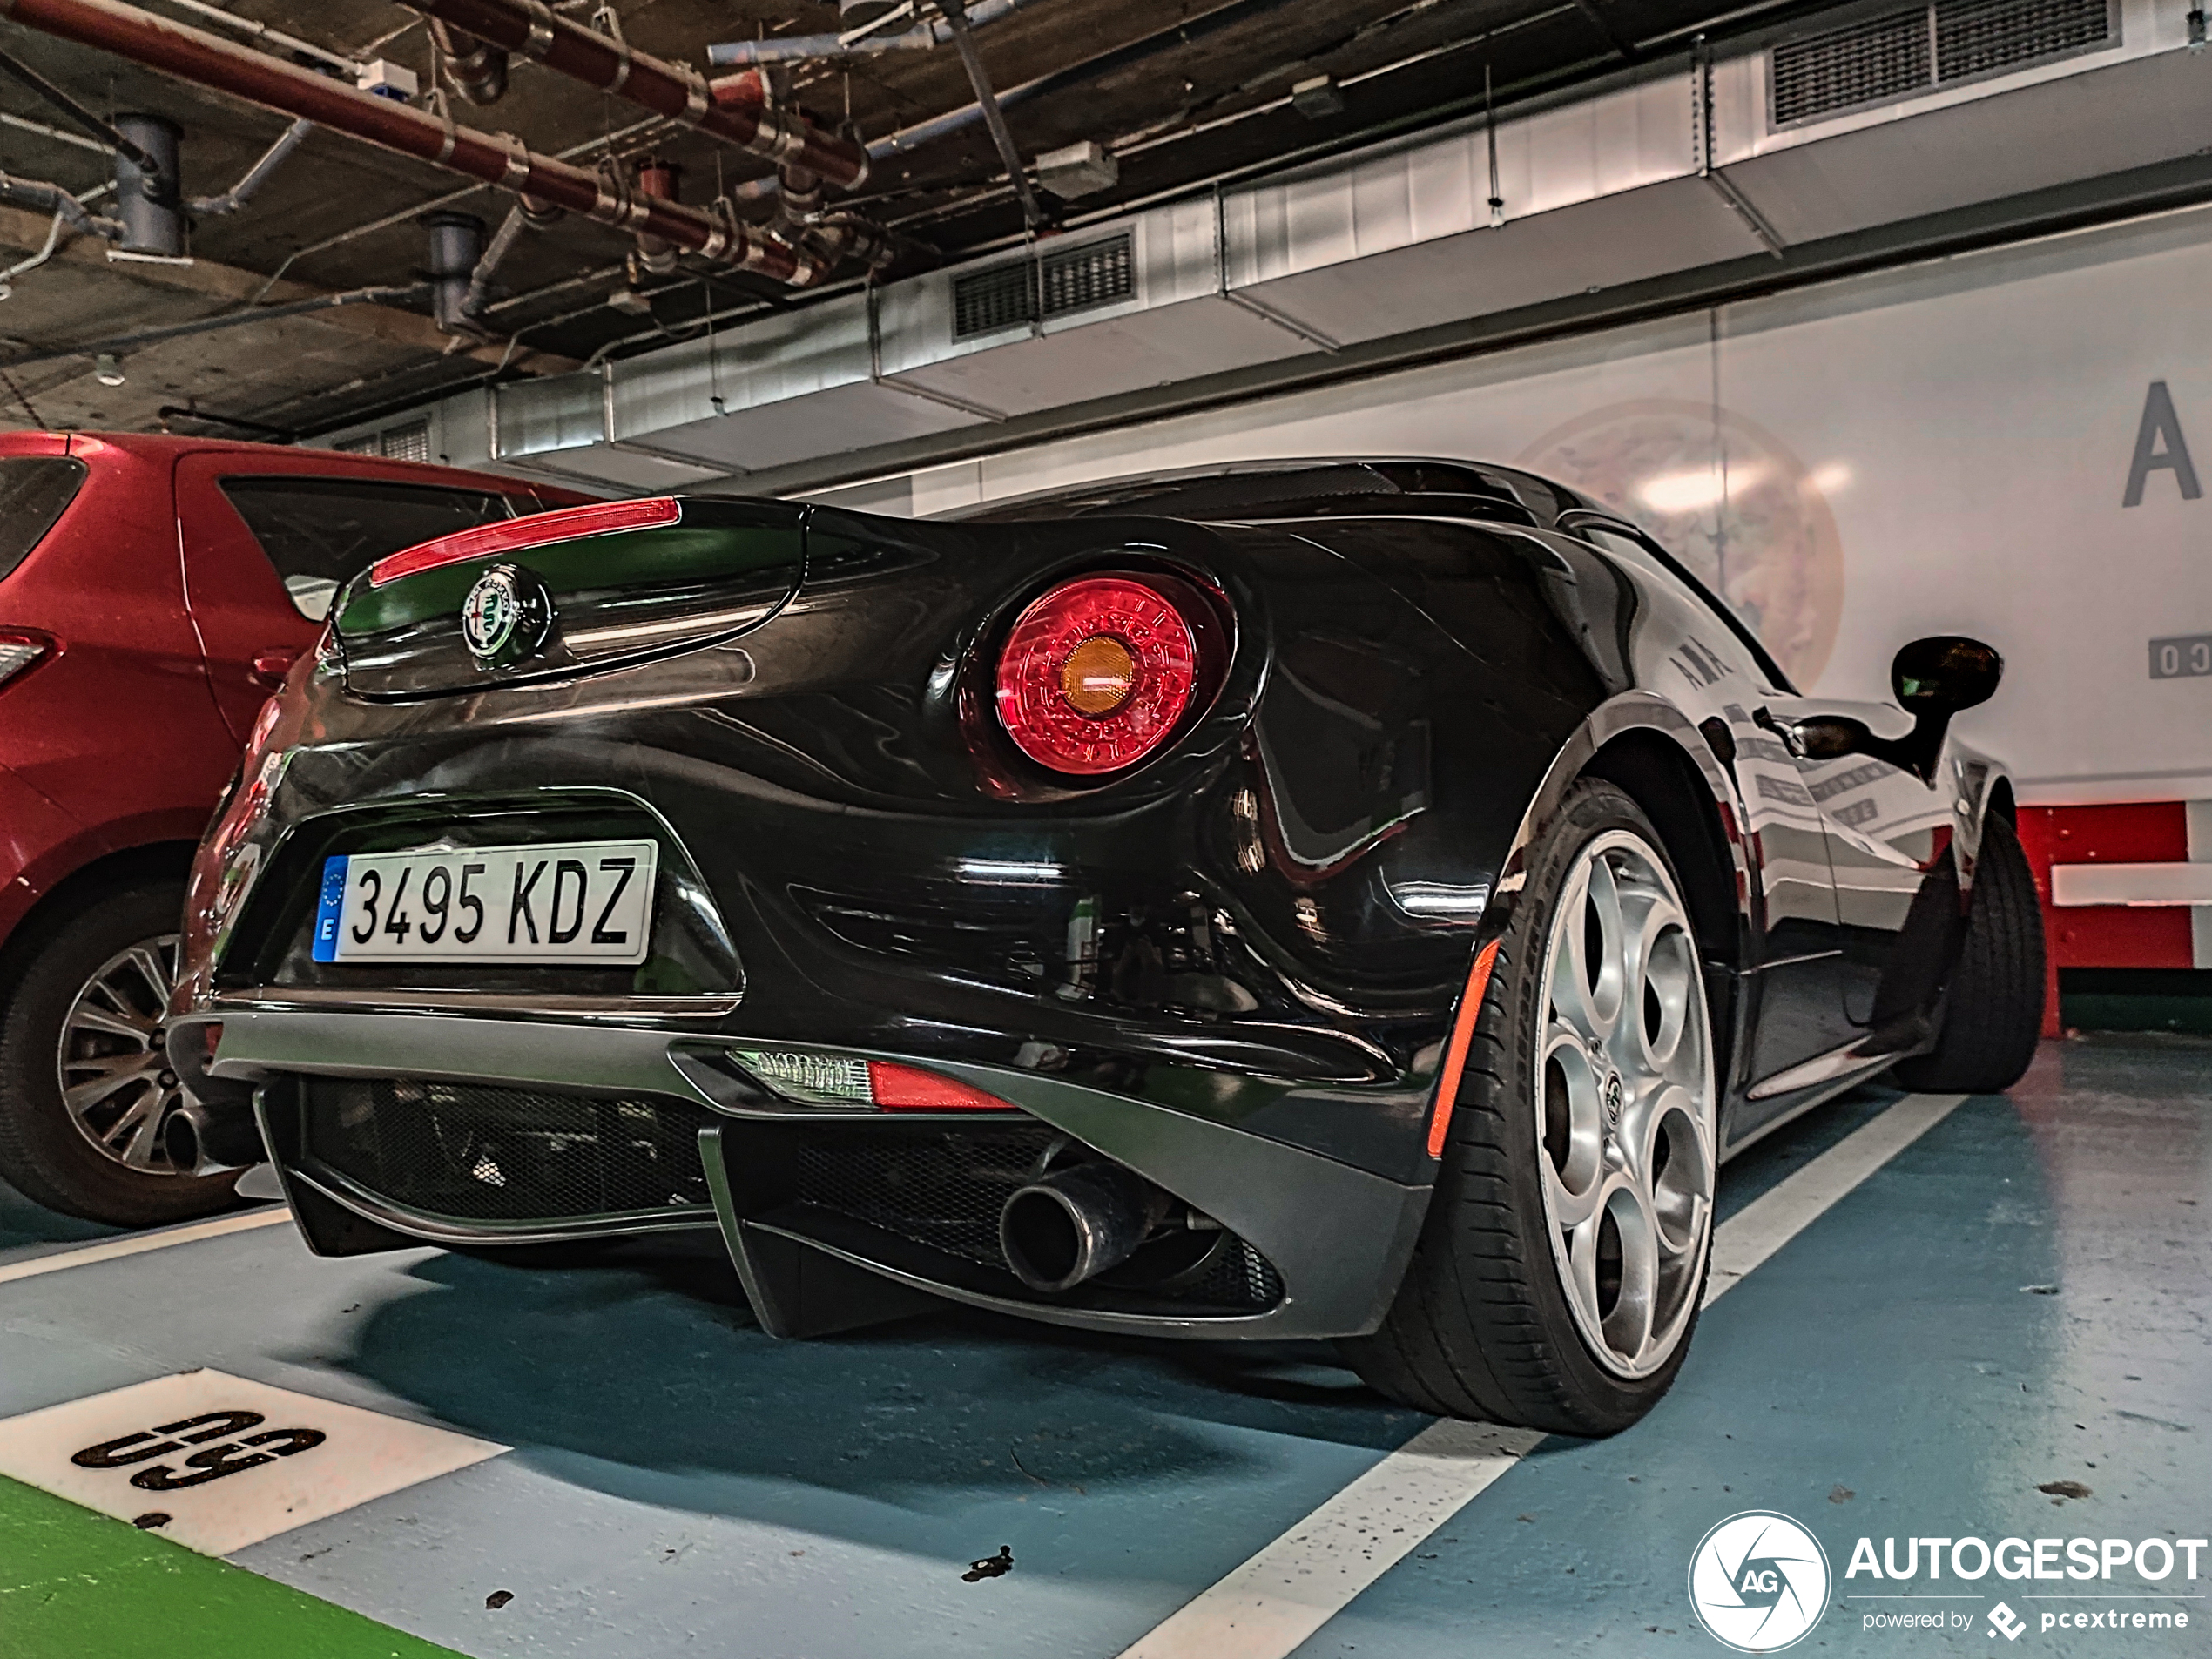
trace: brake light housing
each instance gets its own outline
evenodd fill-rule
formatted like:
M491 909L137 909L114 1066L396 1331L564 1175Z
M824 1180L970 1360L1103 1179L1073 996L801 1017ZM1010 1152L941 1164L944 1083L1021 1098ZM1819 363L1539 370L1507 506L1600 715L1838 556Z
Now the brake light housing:
M1029 761L1063 776L1089 778L1121 772L1161 749L1220 680L1219 623L1207 600L1189 583L1150 573L1089 574L1062 581L1033 600L1016 617L998 653L993 698L999 725Z
M883 1110L1017 1110L1014 1105L950 1076L920 1067L859 1056L759 1048L737 1048L729 1053L750 1075L783 1100L799 1105Z
M392 553L370 566L369 586L374 589L437 568L566 541L621 531L666 528L680 523L684 513L680 499L664 496L632 499L562 509L476 527Z

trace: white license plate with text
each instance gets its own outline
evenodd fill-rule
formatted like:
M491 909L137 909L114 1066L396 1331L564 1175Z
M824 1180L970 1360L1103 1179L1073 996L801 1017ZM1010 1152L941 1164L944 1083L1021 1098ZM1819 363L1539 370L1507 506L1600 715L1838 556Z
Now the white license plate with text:
M644 961L649 947L658 848L652 840L613 840L333 855L325 863L312 954L317 961L536 961L636 964Z

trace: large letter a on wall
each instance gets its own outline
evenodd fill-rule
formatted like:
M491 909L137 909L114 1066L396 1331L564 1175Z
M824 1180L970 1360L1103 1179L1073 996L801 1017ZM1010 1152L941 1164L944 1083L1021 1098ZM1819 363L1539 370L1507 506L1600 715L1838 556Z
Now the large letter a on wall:
M2141 504L2148 475L2157 469L2172 470L2182 500L2197 500L2202 493L2165 381L2154 380L2149 385L2123 499L2123 507L2133 508Z

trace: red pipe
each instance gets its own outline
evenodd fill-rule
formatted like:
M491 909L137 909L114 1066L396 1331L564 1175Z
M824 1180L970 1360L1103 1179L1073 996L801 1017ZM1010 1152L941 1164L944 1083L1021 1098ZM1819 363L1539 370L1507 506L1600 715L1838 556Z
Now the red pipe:
M803 287L829 274L824 261L683 204L620 193L597 174L529 151L516 138L461 126L192 28L110 0L0 0L0 13L43 32L104 50L145 66L320 125L630 232L650 234L718 261Z
M402 4L463 31L732 145L784 165L806 168L848 190L861 183L869 168L865 147L814 127L802 118L768 109L765 83L756 73L747 87L742 77L728 77L711 91L705 78L689 68L637 51L623 42L552 11L539 0L401 0Z

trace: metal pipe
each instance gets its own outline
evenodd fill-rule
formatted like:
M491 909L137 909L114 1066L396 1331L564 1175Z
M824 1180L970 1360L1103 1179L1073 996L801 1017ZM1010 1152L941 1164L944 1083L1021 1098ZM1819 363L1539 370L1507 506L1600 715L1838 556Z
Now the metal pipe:
M664 160L651 158L639 160L631 175L631 188L640 197L672 201L678 199L682 168ZM673 273L678 263L675 251L656 238L642 233L637 239L638 260L646 270L658 276Z
M1085 1162L1048 1172L1015 1190L1003 1204L1000 1223L1000 1241L1006 1263L1026 1285L1048 1292L1064 1291L1126 1261L1143 1243L1170 1207L1168 1195L1124 1166L1103 1162Z
M822 280L830 273L824 262L747 231L735 221L679 204L624 196L594 173L531 152L512 136L489 134L342 84L330 78L112 0L0 0L0 11L17 22L316 124L409 157L561 206L632 233L645 231L711 260L803 287Z
M469 284L459 308L462 316L472 320L481 317L489 304L491 284L496 271L530 220L519 199L511 208L470 272Z
M54 184L11 178L0 172L0 202L61 216L74 230L112 241L121 239L125 230L120 220L91 214L78 198Z
M488 186L481 181L354 227L289 252L253 298L258 305L281 281L293 265L301 260L469 199ZM614 145L663 125L658 117L648 117L609 133L594 137L554 153L554 159L565 161L603 147L610 152Z
M67 216L57 210L51 219L48 233L40 250L24 260L0 272L0 299L11 297L13 279L44 265L56 250Z
M243 208L271 175L314 129L314 122L298 118L226 192L216 196L192 199L187 205L187 212L195 218L228 214Z
M125 231L119 245L124 252L173 259L185 253L185 226L179 155L183 130L175 123L159 116L135 113L116 116L117 130L129 143L119 146L113 165L118 212Z
M320 61L344 72L350 81L357 81L368 64L270 27L201 0L166 0L170 3L263 41Z
M0 51L0 71L4 71L86 131L138 165L150 169L156 165L154 157L138 148L115 127L84 106L68 93L10 55Z
M251 1107L239 1102L201 1102L194 1098L172 1111L162 1127L164 1148L173 1170L200 1177L229 1173L266 1161L267 1157Z
M770 108L764 84L757 98L718 100L697 71L636 51L626 44L554 12L539 0L401 0L408 8L637 105L749 152L816 172L841 187L853 188L867 176L867 154L857 143L819 130L800 118Z
M878 54L888 51L931 49L953 40L951 25L937 17L896 34L853 36L834 34L800 36L727 42L708 46L707 62L718 67ZM982 0L967 9L968 26L980 29L1028 4L1033 0Z
M454 30L435 17L426 19L430 36L443 57L451 79L470 103L483 107L497 103L508 87L509 54L505 50L460 30Z
M1001 111L1040 96L1065 91L1100 76L1137 64L1165 52L1186 46L1282 8L1291 0L1231 0L1231 3L996 93L996 102ZM913 125L867 144L871 164L880 164L984 121L987 114L980 101ZM773 177L745 182L732 189L730 197L739 202L753 202L775 196L780 186Z
M191 405L166 405L159 406L156 415L164 421L178 417L258 434L271 441L291 443L297 435L290 429L242 417L224 415L198 409Z
M950 28L984 120L1007 172L1027 224L1034 231L1041 226L1044 219L980 53L974 41L963 0L935 0Z
M0 112L0 125L31 133L69 146L87 150L105 156L112 153L111 146L106 143L64 132L52 126L5 112Z
M426 284L363 288L276 307L253 307L199 320L75 346L42 349L8 358L0 368L12 368L38 363L125 352L179 338L225 330L234 327L357 304L392 304L421 300L428 291Z
M433 316L440 328L449 333L468 327L469 321L465 303L473 286L473 274L484 253L485 226L482 219L475 215L454 212L442 212L427 216L422 222L429 233L428 275L430 280Z

